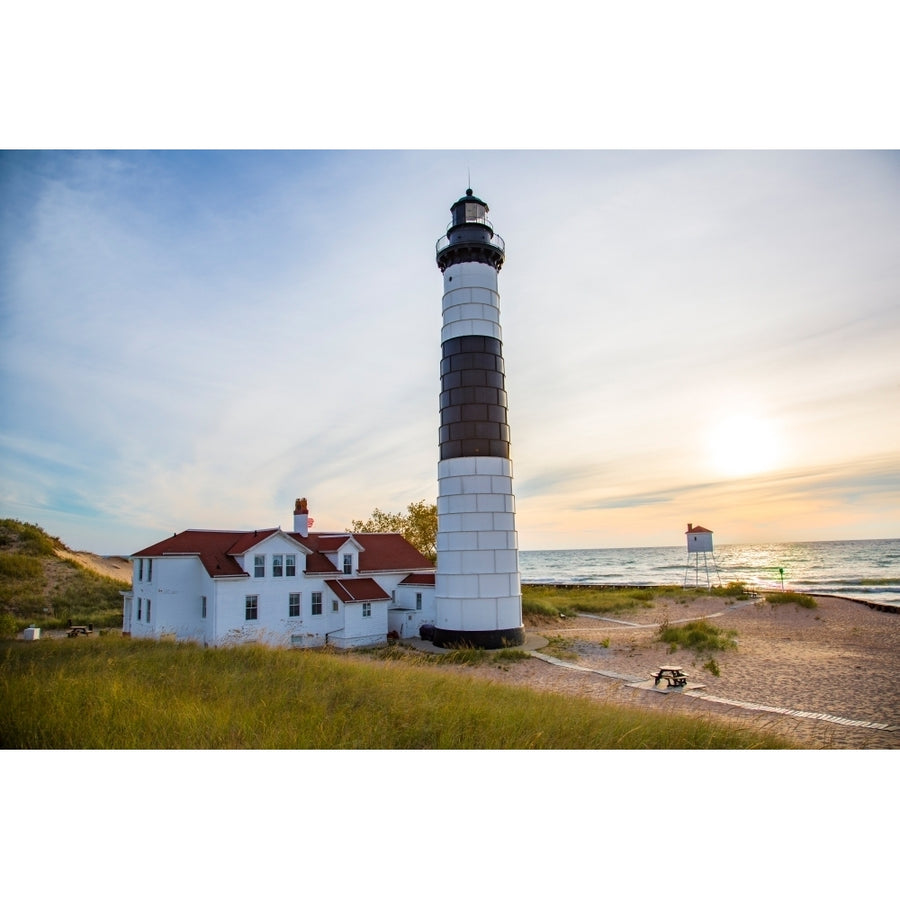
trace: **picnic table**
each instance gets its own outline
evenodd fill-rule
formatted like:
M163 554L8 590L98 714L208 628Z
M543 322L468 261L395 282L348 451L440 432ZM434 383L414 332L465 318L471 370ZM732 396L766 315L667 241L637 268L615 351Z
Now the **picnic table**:
M83 625L73 625L70 620L67 632L67 637L75 637L79 635L87 635L93 632L93 624Z
M658 686L662 680L666 680L669 687L681 687L685 686L687 682L687 678L686 674L681 667L671 666L660 666L657 672L650 673L654 680L654 686Z

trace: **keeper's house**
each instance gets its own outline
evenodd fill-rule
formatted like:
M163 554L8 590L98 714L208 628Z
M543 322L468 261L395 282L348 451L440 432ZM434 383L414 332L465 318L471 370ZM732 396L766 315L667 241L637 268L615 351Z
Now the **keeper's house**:
M123 633L132 637L189 641L211 646L258 642L281 647L311 647L329 644L343 649L385 643L390 632L402 637L416 636L421 624L434 624L434 565L399 534L310 533L305 499L296 501L293 532L285 532L279 527L249 532L186 530L134 554L132 590L124 592Z

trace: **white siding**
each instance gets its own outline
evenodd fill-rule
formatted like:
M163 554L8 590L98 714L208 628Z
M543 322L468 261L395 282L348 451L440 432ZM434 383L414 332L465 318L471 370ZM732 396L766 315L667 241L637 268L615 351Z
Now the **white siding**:
M694 552L713 552L712 532L700 532L698 533L689 533L686 535L687 539L687 548L689 553Z
M304 554L290 538L276 533L240 559L248 575L212 579L197 556L170 556L154 559L151 580L145 560L142 580L138 578L139 566L135 561L132 591L126 593L123 602L123 631L137 638L171 638L211 645L223 645L258 642L278 647L311 647L330 643L343 648L385 643L388 630L388 600L371 601L371 616L363 616L363 604L339 602L322 577L304 575ZM434 611L433 588L422 586L398 589L399 582L409 573L379 573L374 577L387 594L399 589L415 618L413 630L416 634L421 621L433 621ZM272 556L294 554L298 565L295 576L273 575ZM338 554L339 565L345 552L352 555L353 575L358 571L359 555L355 542L348 541ZM246 619L246 597L257 596L256 619ZM266 555L265 575L253 576L255 555ZM290 616L290 594L300 594L300 616ZM322 596L321 614L312 615L312 595L317 592ZM415 610L415 592L423 594L423 610ZM202 597L207 597L205 618L202 614ZM147 622L147 603L151 603L151 621ZM142 618L136 617L139 604ZM411 631L404 626L404 637Z

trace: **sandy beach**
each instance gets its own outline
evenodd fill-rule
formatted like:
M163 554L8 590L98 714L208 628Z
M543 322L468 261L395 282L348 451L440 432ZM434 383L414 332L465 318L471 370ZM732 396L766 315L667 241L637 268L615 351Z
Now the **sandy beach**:
M900 747L900 615L876 610L844 598L817 597L817 609L807 609L794 604L773 604L763 601L736 602L712 596L689 602L661 601L655 608L624 613L614 621L583 616L528 627L528 634L565 638L574 657L558 665L536 658L506 666L478 667L471 674L502 682L526 684L539 690L701 716L724 717L729 721L780 734L806 747L845 749L887 749ZM717 653L718 677L703 668L703 661L687 650L671 654L655 637L659 625L710 616L717 627L735 631L736 649ZM662 665L682 665L689 676L688 691L647 689L651 672Z

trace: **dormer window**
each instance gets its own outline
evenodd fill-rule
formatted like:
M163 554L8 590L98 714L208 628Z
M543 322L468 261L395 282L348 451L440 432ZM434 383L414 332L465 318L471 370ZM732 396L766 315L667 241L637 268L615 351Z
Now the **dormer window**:
M343 554L343 574L352 574L352 563L353 561L352 554Z

